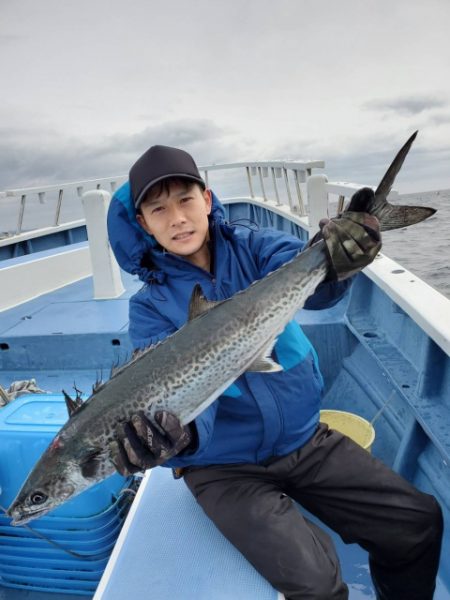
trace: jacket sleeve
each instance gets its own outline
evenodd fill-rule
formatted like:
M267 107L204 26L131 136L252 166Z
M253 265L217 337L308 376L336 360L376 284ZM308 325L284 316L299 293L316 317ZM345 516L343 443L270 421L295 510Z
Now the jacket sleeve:
M142 350L161 341L176 331L174 325L165 319L151 304L146 301L145 294L146 288L144 287L130 299L129 308L129 335L134 349Z
M263 229L251 233L250 240L252 251L256 261L261 277L265 276L296 257L304 248L306 243L298 238L272 229ZM318 310L332 307L343 297L351 285L352 278L340 282L334 281L326 281L319 284L316 289L313 295L308 298L304 306L307 310Z
M134 349L142 349L155 344L163 340L169 335L176 332L174 325L163 318L150 303L146 302L145 295L145 288L144 288L130 299L129 320L129 333ZM203 453L209 443L213 430L218 404L216 400L194 420L198 439L198 444L197 449L193 452L182 454L167 462L165 466L172 467L188 466L192 461L190 459L193 455L198 456Z

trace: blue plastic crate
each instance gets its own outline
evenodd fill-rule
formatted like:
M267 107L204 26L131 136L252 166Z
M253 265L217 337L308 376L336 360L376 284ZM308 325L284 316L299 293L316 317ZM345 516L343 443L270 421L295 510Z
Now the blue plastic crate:
M33 467L68 417L66 406L61 395L41 394L23 396L0 410L0 455L3 459L0 463L0 504L6 508L10 505ZM89 517L102 512L112 504L113 498L125 484L126 480L117 473L52 511L51 516Z
M0 524L0 540L2 536L15 536L25 538L39 538L39 533L54 540L59 543L69 541L83 541L96 540L107 535L117 527L122 525L123 519L122 515L116 515L106 523L102 523L99 527L83 528L77 529L73 527L67 529L59 527L53 528L42 526L38 520L31 526L36 535L27 527L7 525Z
M17 584L9 582L6 582L0 579L0 586L3 587L22 590L42 592L46 593L55 594L66 594L83 595L92 598L94 592L86 590L77 590L66 588L61 588L54 586L33 585L31 586L27 584Z
M61 549L49 545L45 548L16 546L7 544L0 544L0 560L6 559L12 557L23 559L31 557L35 559L35 564L45 567L47 559L55 559L65 561L78 561L84 563L94 562L108 557L115 544L115 540L107 544L99 550L92 551L88 549L75 551L79 556L74 556Z
M110 531L105 535L101 536L96 539L76 540L71 540L61 541L52 536L47 536L53 541L59 544L63 548L78 552L80 551L95 552L101 552L117 539L119 533L121 528L121 523L118 523L115 528ZM23 548L25 553L28 549L41 548L45 549L54 547L45 539L31 535L29 537L10 535L4 535L0 537L0 550L5 545Z
M42 568L36 568L32 566L16 566L8 565L6 573L9 575L13 574L25 577L29 575L37 577L44 577L48 579L56 579L88 581L93 581L98 582L103 574L104 570L92 571L86 571L58 569Z
M10 574L1 576L2 584L8 586L8 584L17 585L26 585L28 589L36 589L39 587L45 586L48 591L52 591L56 586L60 590L72 591L72 593L76 593L78 591L84 591L94 593L99 581L91 580L68 580L56 578L48 578L31 575L24 575Z
M86 517L70 516L54 516L56 511L51 512L44 516L32 522L31 528L38 530L45 528L57 531L66 530L68 531L73 530L89 532L103 526L108 526L113 527L118 521L123 519L128 507L121 499L121 491L115 497L113 504L101 512L91 516ZM0 526L11 526L11 519L4 514L0 514ZM128 483L124 485L127 487Z
M23 552L20 551L15 553L7 552L0 557L0 570L7 570L9 564L22 567L31 566L37 568L59 568L67 570L82 571L86 571L90 572L104 569L109 559L109 553L89 559L88 555L83 559L76 558L69 555L67 559L46 553L42 558L41 564L37 564L38 555L23 555Z

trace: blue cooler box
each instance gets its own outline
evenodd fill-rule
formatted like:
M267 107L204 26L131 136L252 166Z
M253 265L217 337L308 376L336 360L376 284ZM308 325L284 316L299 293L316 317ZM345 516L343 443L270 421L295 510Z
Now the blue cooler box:
M10 505L35 464L68 418L67 409L62 395L40 394L20 397L0 410L0 504L6 508ZM127 479L119 475L115 474L72 499L48 514L55 517L89 517L105 511L114 501L115 497L125 485Z

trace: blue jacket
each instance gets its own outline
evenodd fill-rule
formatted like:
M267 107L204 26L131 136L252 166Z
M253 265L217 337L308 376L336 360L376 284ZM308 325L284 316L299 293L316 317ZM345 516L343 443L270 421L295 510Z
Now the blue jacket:
M111 243L117 259L123 269L140 277L145 285L130 299L129 332L134 348L142 348L160 341L177 330L186 322L189 303L193 288L198 282L208 300L224 300L290 260L302 250L304 242L295 237L269 229L254 230L225 223L223 208L214 193L210 222L211 246L214 268L211 274L182 258L163 251L137 223L127 183L114 194L108 214L108 229ZM323 383L315 350L297 323L292 320L278 339L272 356L285 370L275 373L244 373L208 408L195 421L199 438L198 449L194 452L181 454L165 464L171 467L230 463L261 462L272 456L284 455L305 444L317 428ZM318 309L330 307L342 297L349 285L348 280L340 283L329 282L321 284L307 302L305 308Z

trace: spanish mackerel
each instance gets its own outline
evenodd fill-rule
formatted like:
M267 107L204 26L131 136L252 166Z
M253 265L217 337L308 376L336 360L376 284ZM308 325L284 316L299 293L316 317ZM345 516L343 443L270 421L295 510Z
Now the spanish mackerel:
M164 409L174 413L185 425L194 419L246 370L273 372L282 368L269 357L276 338L327 275L329 263L325 242L321 240L299 254L296 258L227 300L214 304L206 301L198 285L194 290L191 301L189 320L181 329L158 344L147 349L114 373L106 383L96 386L90 398L74 412L34 467L8 511L15 524L23 524L42 515L113 473L115 469L109 455L108 445L114 438L117 425L130 419L135 412L142 411L151 419L156 411ZM365 210L377 216L382 230L403 227L419 222L435 213L433 209L422 207L395 207L387 202L387 196L417 133L417 131L399 152L376 190L374 200L369 207L350 206L352 210Z

